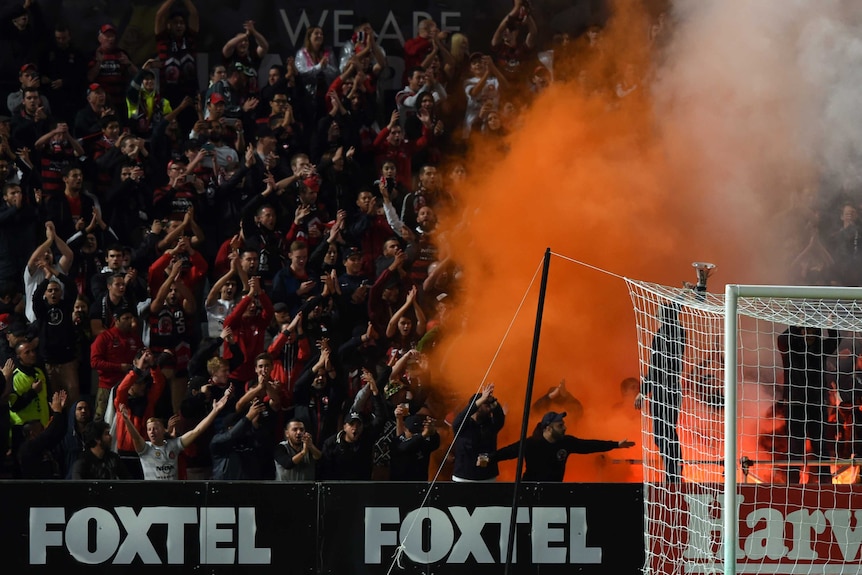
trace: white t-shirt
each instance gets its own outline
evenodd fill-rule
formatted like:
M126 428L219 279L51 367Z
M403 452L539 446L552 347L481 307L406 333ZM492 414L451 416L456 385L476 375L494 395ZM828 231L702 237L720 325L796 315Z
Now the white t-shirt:
M183 449L181 438L172 438L167 440L162 446L156 446L147 440L145 449L138 453L140 460L145 480L178 480L178 458Z
M223 328L224 321L237 302L230 300L217 299L215 303L205 308L207 313L207 327L209 337L215 338L219 337Z
M41 267L37 267L32 275L26 266L24 272L24 293L26 294L25 313L27 320L32 323L36 321L35 311L33 305L33 296L40 283L45 280L45 274ZM64 273L57 262L52 267L56 276Z
M478 117L484 101L490 100L492 105L492 109L496 111L499 106L499 83L496 77L489 77L486 81L480 94L476 97L470 95L472 88L479 83L480 78L474 77L465 81L464 88L467 99L467 103L465 115L464 137L469 136L474 123Z

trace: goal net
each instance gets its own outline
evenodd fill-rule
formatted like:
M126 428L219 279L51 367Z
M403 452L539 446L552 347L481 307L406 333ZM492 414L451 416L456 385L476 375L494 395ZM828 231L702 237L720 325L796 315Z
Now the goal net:
M627 280L635 311L641 376L646 560L644 573L766 573L833 574L862 572L862 492L855 486L862 449L862 358L862 288L794 288L774 286L728 286L727 296Z

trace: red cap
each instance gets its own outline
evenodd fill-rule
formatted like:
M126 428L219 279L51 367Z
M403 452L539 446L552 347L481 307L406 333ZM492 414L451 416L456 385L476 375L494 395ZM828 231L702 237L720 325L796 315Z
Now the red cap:
M88 87L88 92L87 90L88 95L91 93L99 91L103 91L105 89L98 83L91 83Z
M100 34L114 33L115 35L117 32L117 28L112 24L108 23L101 26L99 30Z
M210 104L214 104L222 102L222 103L226 102L226 101L225 97L221 94L215 92L211 94L210 99Z
M20 67L20 73L24 74L22 73L29 71L37 71L37 67L36 64L32 63L27 63Z

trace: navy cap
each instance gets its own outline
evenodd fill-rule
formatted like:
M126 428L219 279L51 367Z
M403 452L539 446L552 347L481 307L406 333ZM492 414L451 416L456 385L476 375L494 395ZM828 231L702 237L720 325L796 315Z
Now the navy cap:
M541 427L545 427L557 422L563 421L567 414L565 411L560 413L552 411L545 414L542 418L541 423Z

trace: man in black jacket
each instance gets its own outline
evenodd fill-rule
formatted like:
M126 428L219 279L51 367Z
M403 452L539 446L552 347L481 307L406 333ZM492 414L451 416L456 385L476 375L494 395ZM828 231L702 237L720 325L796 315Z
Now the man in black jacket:
M497 446L497 435L504 425L505 414L493 394L494 384L490 383L478 394L473 395L467 407L456 416L453 422L453 429L456 434L453 451L454 457L453 482L494 482L498 474L497 462L489 460L489 455L495 451Z
M524 453L526 468L523 475L523 481L563 482L567 459L570 454L584 454L604 452L614 449L632 447L635 443L627 440L614 441L582 439L566 434L565 418L566 412L561 413L550 411L544 415L533 435L525 440ZM489 456L489 461L500 461L518 458L519 441L498 450Z
M109 424L102 420L91 422L85 429L84 435L85 449L73 466L72 479L77 480L106 480L129 479L129 473L117 454L110 449L112 440Z
M50 404L51 418L47 426L43 426L39 420L27 421L22 428L26 439L17 452L22 479L62 479L62 471L59 463L54 457L51 450L63 440L66 430L66 422L67 416L65 410L67 396L66 392L61 390L53 394Z

